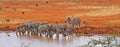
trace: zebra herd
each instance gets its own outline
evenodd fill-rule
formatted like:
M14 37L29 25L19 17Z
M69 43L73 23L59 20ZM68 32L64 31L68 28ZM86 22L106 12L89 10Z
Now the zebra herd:
M55 33L57 38L58 37L59 37L60 34L63 34L61 35L65 37L68 36L72 36L73 35L74 27L75 29L77 25L80 29L80 23L81 19L79 18L73 18L67 17L65 20L66 23L69 23L67 24L56 24L52 25L52 24L45 22L47 23L37 22L32 21L34 22L26 22L22 24L17 27L17 31L16 34L19 35L17 34L22 35L37 35L41 36L44 35L48 37L52 37Z

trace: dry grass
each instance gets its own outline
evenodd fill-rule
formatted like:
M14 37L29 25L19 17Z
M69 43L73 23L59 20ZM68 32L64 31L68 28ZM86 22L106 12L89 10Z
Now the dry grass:
M9 2L4 2L4 4L0 4L0 5L2 9L0 13L0 15L3 15L10 19L10 23L13 24L17 23L24 22L24 20L35 21L43 22L47 22L47 21L51 23L57 23L55 22L63 23L63 19L64 20L66 16L73 17L78 17L82 19L83 20L88 20L90 25L93 26L102 26L106 25L107 27L107 24L112 23L111 25L116 22L116 23L119 21L116 21L118 19L119 20L120 18L117 18L120 16L116 14L120 14L120 7L115 5L116 4L112 4L117 2L117 1L112 3L112 2L108 0L109 1L106 1L102 0L105 1L101 3L97 3L96 1L97 0L92 0L92 1L88 0L86 1L84 0L80 2L75 2L75 0L74 1L72 0L70 3L70 1L68 2L64 0L43 0L35 1L36 0L32 1L30 0L30 3L29 1L27 2L23 0L19 1L21 0L18 0L18 3L17 0L15 2L11 0L9 1L10 0L5 0ZM2 20L3 21L5 21L4 17ZM48 3L46 3L46 1L50 2ZM96 3L93 3L93 1L95 1ZM7 6L9 8L4 8ZM111 21L111 20L115 20L115 21ZM35 5L38 4L38 6ZM107 17L102 17L105 16ZM109 21L111 22L106 22ZM119 5L118 3L117 5ZM24 11L24 15L23 13ZM114 16L115 15L117 16ZM95 16L97 17L94 17Z
M116 6L113 6L109 7L104 7L106 8L102 7L105 9L99 9L97 10L84 13L73 13L72 16L110 16L120 14L120 7ZM103 8L101 7L96 7L99 8ZM94 8L95 8L95 7L94 6Z
M69 2L63 2L61 3L57 3L55 4L64 5L75 5L79 3Z
M75 6L69 7L66 9L103 9L111 7L112 6L82 6L78 5L80 6Z
M116 23L120 24L120 20L111 20L107 22L112 23L113 23L116 24L114 23L118 24Z
M13 19L2 16L0 16L0 24L14 24L21 23L25 21L26 21L28 20L18 19ZM7 21L8 20L10 21Z
M17 11L33 11L30 9L17 9Z

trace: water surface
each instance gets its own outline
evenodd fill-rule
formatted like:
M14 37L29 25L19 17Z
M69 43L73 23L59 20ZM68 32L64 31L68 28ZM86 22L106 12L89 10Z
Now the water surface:
M4 33L6 32L1 32L0 35L0 47L21 47L21 45L28 45L30 47L76 47L81 45L88 44L86 43L92 39L90 38L94 39L105 38L105 36L93 35L95 36L78 36L80 37L73 36L73 38L68 38L70 39L66 38L68 39L62 38L58 38L60 39L54 38L49 38L37 36L19 36L18 34L18 36L14 33L16 32ZM119 37L118 39L120 40Z

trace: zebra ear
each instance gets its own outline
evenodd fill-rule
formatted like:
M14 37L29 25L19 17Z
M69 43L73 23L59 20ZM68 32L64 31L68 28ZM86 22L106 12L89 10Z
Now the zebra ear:
M70 19L70 17L66 17L66 19Z
M66 17L66 21L69 21L70 19L70 17Z

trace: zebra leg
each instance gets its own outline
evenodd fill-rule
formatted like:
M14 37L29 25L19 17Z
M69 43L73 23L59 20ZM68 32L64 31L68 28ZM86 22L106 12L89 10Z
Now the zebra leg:
M22 32L23 35L25 35L25 32Z
M39 35L42 36L42 33L40 31Z
M54 35L50 34L50 38L51 37Z
M81 29L80 24L78 24L79 28L80 29Z
M49 37L52 37L53 35L53 33L51 33L50 32Z
M16 34L17 36L19 32L17 30Z
M34 35L34 32L31 32L31 35Z
M59 38L59 33L56 33L56 37Z

